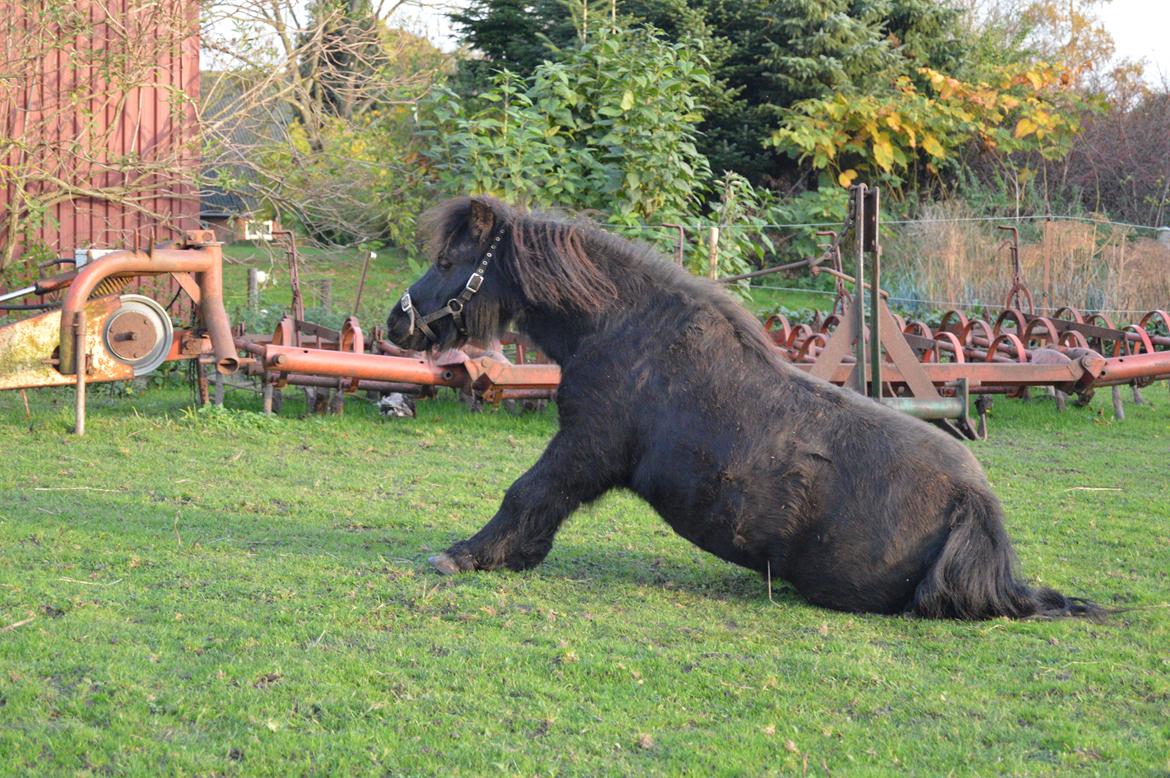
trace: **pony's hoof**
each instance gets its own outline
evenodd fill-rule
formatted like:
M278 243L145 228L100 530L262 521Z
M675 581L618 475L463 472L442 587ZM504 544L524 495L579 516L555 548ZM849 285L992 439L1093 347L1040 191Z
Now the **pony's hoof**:
M454 575L462 570L452 557L445 553L441 553L436 555L429 557L428 561L433 568L442 575Z

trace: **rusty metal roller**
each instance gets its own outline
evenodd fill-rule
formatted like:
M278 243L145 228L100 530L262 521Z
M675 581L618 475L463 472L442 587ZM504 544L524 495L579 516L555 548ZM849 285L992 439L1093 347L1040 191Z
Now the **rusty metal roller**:
M172 346L174 335L172 323L169 316L159 303L150 298L140 295L129 294L120 296L121 306L107 318L103 331L103 345L114 359L133 367L135 377L150 373L164 362Z

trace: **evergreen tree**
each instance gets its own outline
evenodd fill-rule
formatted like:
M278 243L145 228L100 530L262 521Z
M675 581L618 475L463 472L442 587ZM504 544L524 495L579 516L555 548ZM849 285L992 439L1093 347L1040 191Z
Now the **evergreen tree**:
M764 145L784 109L800 100L836 91L864 93L869 83L892 80L896 73L915 73L923 65L949 72L963 65L962 12L949 3L932 0L616 0L617 13L653 25L675 41L688 37L701 42L714 74L712 89L703 96L708 118L701 127L700 148L716 171L735 170L753 182L784 186L799 183L800 169L791 159ZM577 32L564 0L474 0L466 10L454 16L466 42L484 54L485 60L472 65L465 76L474 84L502 65L525 76L558 48L576 46ZM606 25L608 4L593 2L589 25Z
M705 13L701 7L688 5L687 0L622 0L613 5L595 2L591 4L564 0L472 0L465 9L452 13L450 17L461 32L462 41L483 55L489 68L479 68L479 61L472 60L465 64L482 71L482 83L490 81L492 72L505 69L524 77L530 76L543 61L555 57L556 52L579 44L581 7L589 7L589 26L594 30L611 27L611 9L621 16L625 27L630 19L649 25L665 33L669 39L677 41L687 38L700 39L705 37Z
M491 72L505 69L527 78L550 54L550 45L558 47L568 46L576 34L570 17L560 0L475 0L463 10L453 13L450 18L461 31L463 41L484 56L488 67L481 68L475 59L463 64L480 76L480 85L486 84L490 79Z

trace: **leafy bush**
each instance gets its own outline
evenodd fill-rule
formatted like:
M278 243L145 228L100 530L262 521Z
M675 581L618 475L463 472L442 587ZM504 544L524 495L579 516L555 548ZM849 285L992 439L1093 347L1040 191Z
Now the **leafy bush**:
M958 159L959 152L972 142L991 154L1034 153L1047 160L1066 154L1079 127L1078 112L1086 103L1078 94L1064 87L1066 75L1053 65L1003 66L985 80L965 82L929 67L898 75L893 82L862 93L843 91L798 102L784 111L781 126L771 135L770 144L810 162L814 169L828 173L843 187L859 179L883 183L896 192L924 177L937 179L943 167Z
M289 131L289 142L269 147L262 167L277 172L273 185L280 187L282 208L317 242L336 245L378 244L389 243L409 250L414 245L414 220L433 195L433 185L413 131L413 116L408 107L390 106L371 111L356 120L332 118L321 124L314 144L296 123Z
M770 213L773 224L808 225L788 227L788 238L781 261L792 261L822 254L825 241L815 233L827 229L838 229L845 219L848 211L848 193L845 189L830 186L814 191L807 191L786 200L777 200Z
M904 67L904 63L948 70L968 60L973 43L963 12L953 3L934 0L736 0L615 0L605 5L604 17L615 11L620 25L623 17L661 29L671 40L701 40L713 86L697 93L707 107L698 146L717 172L730 169L758 184L800 180L803 172L787 156L761 144L775 128L779 112L800 100L825 96L837 91L853 92ZM531 75L545 59L571 49L612 22L593 11L586 36L580 21L589 4L580 0L470 0L453 16L465 43L487 57L459 64L462 83L483 88L487 71L505 66L524 76Z
M670 44L649 28L601 32L555 61L546 61L527 79L504 70L494 77L490 88L479 96L464 98L449 90L440 91L423 116L424 132L430 143L425 153L448 191L494 194L510 201L539 206L557 205L584 211L596 211L613 224L677 221L698 212L710 172L706 159L695 149L696 127L703 115L695 91L711 83L704 57L686 41Z

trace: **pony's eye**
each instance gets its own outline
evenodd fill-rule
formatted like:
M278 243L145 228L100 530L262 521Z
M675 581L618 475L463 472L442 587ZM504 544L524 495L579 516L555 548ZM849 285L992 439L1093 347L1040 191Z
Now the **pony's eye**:
M452 262L446 259L440 259L437 263L437 265L440 269L445 271L450 269L452 266Z

